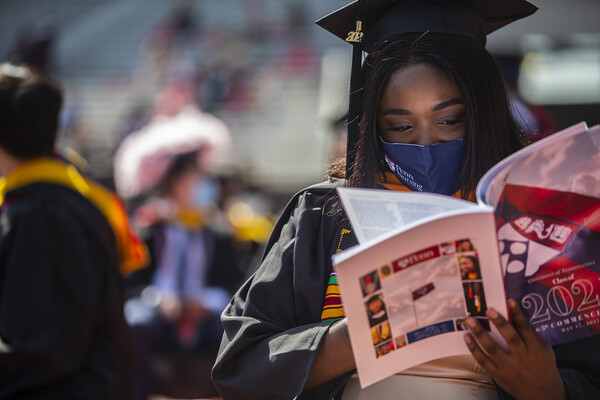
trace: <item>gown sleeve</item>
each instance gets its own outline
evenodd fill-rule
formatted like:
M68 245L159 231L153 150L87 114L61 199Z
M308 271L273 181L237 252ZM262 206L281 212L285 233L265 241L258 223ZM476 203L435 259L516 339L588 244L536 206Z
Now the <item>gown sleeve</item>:
M57 381L65 380L81 367L93 333L97 299L101 284L90 258L96 256L84 232L71 214L43 204L27 204L27 209L19 214L18 218L9 219L7 214L2 216L2 232L0 247L0 398L10 397L23 391L36 389Z
M333 321L320 322L320 318L328 276L331 271L331 259L334 231L338 225L322 209L323 196L305 191L292 200L277 223L260 267L235 295L222 316L225 333L213 372L213 380L224 400L237 399L291 399L296 398L327 399L342 385L343 377L320 386L308 392L301 393L310 373L319 348Z
M600 334L587 338L555 346L554 346L559 372L566 388L567 396L568 400L600 399Z

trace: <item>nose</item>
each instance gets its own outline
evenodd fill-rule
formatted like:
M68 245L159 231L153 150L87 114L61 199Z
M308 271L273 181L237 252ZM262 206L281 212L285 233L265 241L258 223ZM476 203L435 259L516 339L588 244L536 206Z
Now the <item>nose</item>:
M435 135L432 128L428 125L420 126L416 132L415 139L415 144L425 146L429 146L434 144L439 143L439 139Z

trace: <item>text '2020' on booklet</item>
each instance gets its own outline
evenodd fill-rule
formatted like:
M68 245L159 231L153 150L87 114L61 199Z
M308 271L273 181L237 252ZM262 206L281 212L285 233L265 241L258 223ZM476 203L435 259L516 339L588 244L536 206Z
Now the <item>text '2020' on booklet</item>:
M560 344L600 333L600 124L590 128L582 122L528 146L494 166L480 181L477 187L477 203L435 194L352 188L337 188L339 196L360 244L333 256L360 382L363 387L424 362L453 355L470 354L464 342L461 323L468 316L476 317L498 342L506 346L494 325L486 321L485 312L489 306L507 317L506 298L513 298L518 301L541 340L550 345Z

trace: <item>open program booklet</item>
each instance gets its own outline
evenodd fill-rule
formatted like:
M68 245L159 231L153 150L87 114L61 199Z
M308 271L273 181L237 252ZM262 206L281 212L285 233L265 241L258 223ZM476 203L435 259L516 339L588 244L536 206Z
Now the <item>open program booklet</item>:
M600 333L600 124L589 129L585 123L580 123L531 145L500 162L481 179L477 188L478 204L442 195L369 189L337 188L340 198L360 244L333 256L361 386L365 387L391 375L430 360L469 352L464 342L461 323L466 316L476 317L498 342L505 345L495 328L485 317L486 307L494 307L501 315L507 316L506 297L517 299L540 338L550 346Z

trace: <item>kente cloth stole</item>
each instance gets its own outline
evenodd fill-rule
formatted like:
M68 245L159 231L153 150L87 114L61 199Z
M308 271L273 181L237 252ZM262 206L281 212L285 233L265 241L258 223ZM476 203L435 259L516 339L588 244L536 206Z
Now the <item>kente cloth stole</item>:
M321 317L321 321L330 321L342 319L345 316L342 304L337 279L337 275L333 271L330 275L327 288ZM342 252L342 243L345 235L351 233L351 231L347 229L342 229L340 235L336 251L336 253Z
M325 297L323 308L321 316L321 321L329 321L341 319L345 316L338 286L336 273L332 272L330 275Z
M345 317L338 284L336 272L332 272L329 277L328 285L326 291L324 303L321 316L321 321L339 320ZM387 170L384 174L383 180L379 179L379 184L385 188L390 190L407 191L411 190L402 184L393 172ZM336 252L337 253L342 251L341 245L345 234L350 233L350 231L346 229L342 229ZM469 193L468 200L471 201L475 201L475 197L474 193ZM451 197L461 198L461 192L460 190Z
M137 236L130 225L126 210L119 197L91 179L81 174L75 166L54 158L44 157L23 163L16 167L6 178L0 178L0 205L2 204L6 193L12 190L34 183L49 183L61 185L79 193L86 198L99 209L108 221L114 233L116 241L120 265L120 271L125 274L137 269L147 266L149 258L148 250L145 245Z

